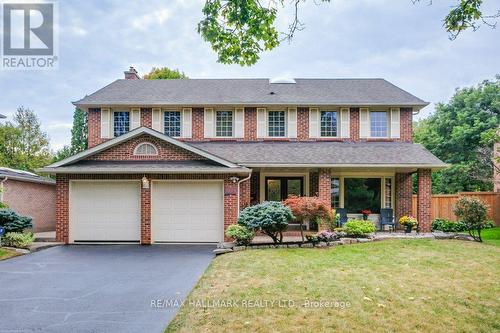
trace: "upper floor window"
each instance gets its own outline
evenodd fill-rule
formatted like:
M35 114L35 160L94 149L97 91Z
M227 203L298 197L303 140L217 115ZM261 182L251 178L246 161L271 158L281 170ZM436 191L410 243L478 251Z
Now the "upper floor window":
M130 113L127 111L115 111L113 114L113 122L114 136L117 137L122 135L128 132L130 127Z
M321 137L336 137L337 135L337 112L335 111L321 111L321 117L320 121L321 129Z
M286 128L285 115L285 111L269 111L268 114L268 136L271 137L285 137Z
M138 145L134 150L134 155L143 156L154 156L158 155L158 152L156 148L153 144L146 142Z
M232 137L233 135L233 112L231 111L217 111L216 114L216 136L219 137Z
M370 114L370 136L373 137L388 137L388 121L387 112L385 111L371 111Z
M181 112L179 111L165 111L164 114L164 131L165 135L172 137L180 137L181 135Z

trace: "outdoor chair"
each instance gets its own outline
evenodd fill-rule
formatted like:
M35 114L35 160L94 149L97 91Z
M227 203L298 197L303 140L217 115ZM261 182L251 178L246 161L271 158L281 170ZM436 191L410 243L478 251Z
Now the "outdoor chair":
M338 227L343 227L343 226L348 220L347 214L347 210L344 208L337 208L335 213L340 215L339 223L338 221Z
M396 227L393 214L393 209L387 208L382 208L380 212L380 230L382 231L384 230L384 226L388 224L390 231L394 231Z

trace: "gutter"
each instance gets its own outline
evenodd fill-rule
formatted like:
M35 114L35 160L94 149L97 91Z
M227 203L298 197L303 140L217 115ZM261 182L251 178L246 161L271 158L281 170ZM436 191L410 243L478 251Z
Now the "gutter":
M240 184L245 181L248 181L251 177L251 171L247 177L242 179L237 182L237 215L239 218L240 212Z
M174 170L169 170L154 168L150 169L128 168L115 169L105 168L86 168L88 169L81 168L77 169L60 167L54 168L50 168L46 167L46 168L37 169L36 171L41 173L56 174L141 174L145 173L154 174L181 174L186 173L190 174L201 173L230 174L251 174L251 170L246 168L231 168L214 170L210 169L189 168Z

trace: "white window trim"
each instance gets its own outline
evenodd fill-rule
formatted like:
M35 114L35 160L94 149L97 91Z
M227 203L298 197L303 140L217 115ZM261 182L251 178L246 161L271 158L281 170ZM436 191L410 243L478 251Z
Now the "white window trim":
M149 142L141 142L143 143L139 143L134 149L133 155L140 156L156 156L158 155L158 151L157 147L153 144ZM142 154L138 153L139 148L143 146L148 146L153 147L155 153L153 154Z
M173 138L182 138L184 137L183 124L183 111L179 109L163 108L162 107L160 114L160 126L162 130L161 132L166 135L165 132L165 113L168 112L179 112L180 116L180 136L176 136Z
M340 133L341 129L340 122L340 109L330 108L328 109L319 109L318 129L318 138L324 139L335 138L339 138L341 137ZM337 126L337 131L336 129L337 135L335 136L323 136L321 132L321 113L323 112L336 112Z
M275 139L288 138L288 113L287 109L267 109L266 112L266 137L264 138L271 139ZM269 113L271 112L284 112L284 122L285 128L284 135L282 136L269 136Z
M236 131L235 124L235 118L236 114L235 109L214 109L214 118L213 131L214 135L213 138L223 138L221 139L228 138L235 138L235 129ZM232 136L218 136L217 133L217 112L231 112L232 114Z
M310 192L310 171L298 172L282 172L268 171L262 170L260 173L259 184L260 188L259 189L259 201L264 203L266 195L265 189L266 191L265 181L266 177L303 177L304 196L309 196Z

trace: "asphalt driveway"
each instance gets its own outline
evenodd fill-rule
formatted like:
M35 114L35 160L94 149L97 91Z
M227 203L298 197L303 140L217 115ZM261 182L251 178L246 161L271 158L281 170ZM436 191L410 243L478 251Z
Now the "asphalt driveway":
M187 296L212 259L214 246L206 245L156 245L150 246L128 245L77 245L56 247L27 255L0 262L0 332L27 332L31 331L46 332L162 332L178 310L177 304Z

